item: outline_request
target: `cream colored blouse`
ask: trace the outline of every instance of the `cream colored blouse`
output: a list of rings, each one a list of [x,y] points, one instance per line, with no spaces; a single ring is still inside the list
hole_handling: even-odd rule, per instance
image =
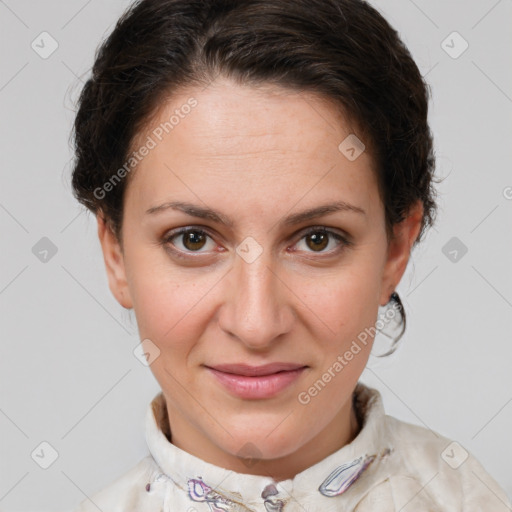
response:
[[[428,429],[403,422],[385,414],[380,393],[358,382],[354,395],[354,403],[363,427],[354,440],[326,458],[288,480],[277,482],[269,477],[237,473],[208,463],[174,446],[169,440],[167,413],[164,397],[160,392],[149,405],[146,420],[146,439],[150,454],[129,471],[85,501],[74,512],[203,512],[328,512],[332,511],[383,512],[511,512],[512,507],[505,493],[475,458],[460,445]]]

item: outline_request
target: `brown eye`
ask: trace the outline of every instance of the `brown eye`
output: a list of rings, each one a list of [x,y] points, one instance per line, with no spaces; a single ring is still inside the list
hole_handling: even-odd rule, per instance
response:
[[[190,252],[206,252],[201,250],[206,246],[208,241],[211,237],[204,231],[196,228],[185,228],[169,234],[165,236],[164,243],[174,246],[177,250],[185,253]]]
[[[327,255],[336,253],[353,244],[344,236],[332,230],[321,227],[317,227],[311,229],[305,233],[300,240],[298,244],[303,243],[306,247],[305,252],[312,252],[321,254],[324,253]],[[330,245],[331,247],[327,249]]]
[[[321,251],[325,249],[328,245],[330,236],[327,232],[323,231],[318,231],[308,234],[305,238],[311,242],[311,243],[306,242],[309,247],[315,251]]]
[[[193,231],[189,231],[182,234],[182,238],[183,244],[188,250],[195,251],[202,248],[204,245],[206,238],[205,234],[203,232]]]

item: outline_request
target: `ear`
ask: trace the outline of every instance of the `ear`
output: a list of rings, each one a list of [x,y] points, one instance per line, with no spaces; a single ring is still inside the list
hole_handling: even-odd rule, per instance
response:
[[[110,225],[100,213],[97,215],[98,235],[102,249],[108,280],[110,290],[118,302],[126,309],[131,309],[133,305],[130,294],[126,277],[124,257],[120,244]]]
[[[382,284],[382,292],[380,300],[380,304],[383,306],[389,302],[390,296],[400,281],[406,269],[412,248],[420,232],[423,215],[423,206],[422,202],[418,200],[410,210],[406,218],[394,226],[393,231],[393,236],[388,245],[387,259],[384,268]]]

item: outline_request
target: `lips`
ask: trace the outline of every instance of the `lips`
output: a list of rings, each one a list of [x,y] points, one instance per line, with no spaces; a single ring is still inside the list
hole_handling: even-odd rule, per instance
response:
[[[297,370],[305,367],[305,365],[290,363],[282,363],[278,362],[259,366],[252,366],[244,364],[227,364],[211,366],[208,367],[221,372],[244,376],[262,376],[275,374],[280,372]]]
[[[268,399],[279,395],[296,382],[307,368],[307,366],[293,363],[283,363],[279,362],[258,366],[252,366],[244,364],[229,364],[217,365],[210,367],[206,365],[206,368],[216,382],[220,384],[223,389],[232,395],[245,400]]]

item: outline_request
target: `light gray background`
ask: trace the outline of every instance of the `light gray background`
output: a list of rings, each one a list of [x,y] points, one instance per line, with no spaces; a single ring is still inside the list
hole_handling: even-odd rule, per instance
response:
[[[131,353],[138,342],[134,317],[119,306],[109,292],[93,218],[79,207],[71,195],[69,136],[77,94],[93,63],[94,50],[128,4],[127,0],[32,0],[0,0],[0,61],[1,155],[0,224],[2,243],[0,270],[1,353],[0,358],[0,509],[14,511],[44,511],[69,510],[136,464],[146,453],[143,426],[147,405],[159,389],[150,371]],[[431,124],[435,137],[439,176],[447,177],[440,186],[440,211],[437,226],[416,250],[399,289],[408,314],[408,328],[398,353],[384,361],[372,359],[361,380],[381,390],[387,413],[406,421],[430,427],[469,449],[512,496],[512,382],[510,366],[512,353],[510,322],[512,311],[512,173],[510,169],[512,122],[512,1],[381,0],[373,2],[399,31],[433,90]],[[60,455],[45,471],[30,456],[43,440],[51,444]],[[50,58],[42,59],[30,45],[45,30],[60,44]],[[469,43],[469,48],[455,60],[440,45],[455,30]],[[42,237],[48,237],[59,251],[44,264],[31,251]],[[456,263],[443,254],[443,247],[455,236],[469,249]],[[461,48],[461,41],[447,39],[454,52]]]

